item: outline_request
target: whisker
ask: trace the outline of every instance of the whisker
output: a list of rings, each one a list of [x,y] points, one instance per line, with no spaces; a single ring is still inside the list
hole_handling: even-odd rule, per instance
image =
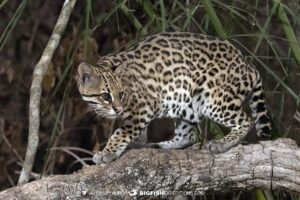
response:
[[[91,104],[99,104],[96,102],[90,101],[86,101],[86,103]]]

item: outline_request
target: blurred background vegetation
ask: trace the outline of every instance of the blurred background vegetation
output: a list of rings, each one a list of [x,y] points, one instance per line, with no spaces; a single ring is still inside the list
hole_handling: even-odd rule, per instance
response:
[[[299,132],[300,126],[299,102],[300,98],[300,50],[298,41],[300,40],[300,0],[268,0],[264,1],[254,0],[227,0],[223,1],[211,0],[120,0],[114,1],[100,0],[77,1],[66,31],[50,65],[42,85],[40,143],[32,175],[32,180],[51,174],[67,174],[79,169],[84,165],[91,164],[92,150],[102,148],[107,138],[118,124],[105,119],[98,118],[94,113],[88,111],[86,104],[82,101],[76,87],[76,68],[81,61],[95,63],[100,56],[115,51],[125,49],[127,44],[149,34],[164,31],[187,31],[213,35],[231,40],[246,56],[249,61],[254,63],[262,74],[268,103],[274,124],[273,139],[280,137],[288,137],[300,142]],[[62,7],[63,1],[57,0],[34,1],[30,0],[0,0],[0,160],[0,190],[14,186],[18,178],[26,150],[28,131],[28,114],[29,94],[33,69],[41,55]],[[238,192],[219,194],[213,194],[202,198],[215,199],[246,199],[250,198],[267,199],[300,199],[296,194],[281,191],[269,192],[261,189],[248,192]],[[173,131],[173,122],[163,118],[164,126],[157,126],[162,120],[155,121],[149,131],[151,141],[167,139]],[[220,138],[227,130],[205,119],[201,131],[210,138]],[[248,141],[256,141],[255,134],[249,134]]]

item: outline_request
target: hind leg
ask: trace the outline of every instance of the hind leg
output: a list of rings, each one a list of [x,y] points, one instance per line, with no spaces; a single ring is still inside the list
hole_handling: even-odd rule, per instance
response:
[[[210,141],[207,145],[207,148],[213,153],[219,153],[227,151],[229,149],[234,146],[238,145],[248,133],[250,128],[251,123],[250,119],[246,114],[245,112],[241,111],[237,113],[233,112],[227,118],[219,119],[215,119],[215,121],[224,125],[231,128],[231,130],[229,134],[228,134],[223,138],[218,140],[214,140]]]
[[[212,98],[205,99],[204,105],[201,110],[205,116],[222,125],[231,129],[230,133],[223,138],[218,140],[212,140],[207,144],[207,148],[211,150],[214,153],[218,153],[227,151],[231,147],[235,146],[241,142],[247,134],[250,128],[251,122],[250,118],[246,114],[242,109],[242,104],[243,100],[229,92],[224,90],[222,92],[223,96],[217,101]],[[214,94],[219,95],[216,91]]]
[[[196,131],[195,133],[196,128],[194,125],[188,122],[184,121],[178,121],[176,125],[175,134],[174,132],[174,137],[172,140],[160,142],[158,143],[151,143],[147,146],[153,147],[157,147],[165,149],[178,149],[185,148],[189,146],[190,146],[196,142]]]

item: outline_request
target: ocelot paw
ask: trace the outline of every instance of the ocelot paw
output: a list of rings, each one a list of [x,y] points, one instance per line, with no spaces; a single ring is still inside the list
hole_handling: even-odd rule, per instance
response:
[[[115,153],[111,153],[102,151],[98,151],[100,152],[95,153],[93,157],[93,161],[95,164],[99,164],[106,163],[106,164],[110,163],[118,157]]]
[[[221,140],[211,140],[206,146],[208,150],[209,150],[214,154],[221,153],[227,151],[230,147],[230,145],[227,145],[229,144]]]

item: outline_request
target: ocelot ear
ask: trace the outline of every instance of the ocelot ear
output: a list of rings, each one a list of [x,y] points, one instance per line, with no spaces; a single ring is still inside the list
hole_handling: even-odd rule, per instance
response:
[[[85,82],[91,79],[93,73],[93,69],[92,68],[88,63],[82,62],[78,67],[78,74],[80,79],[84,82]]]

